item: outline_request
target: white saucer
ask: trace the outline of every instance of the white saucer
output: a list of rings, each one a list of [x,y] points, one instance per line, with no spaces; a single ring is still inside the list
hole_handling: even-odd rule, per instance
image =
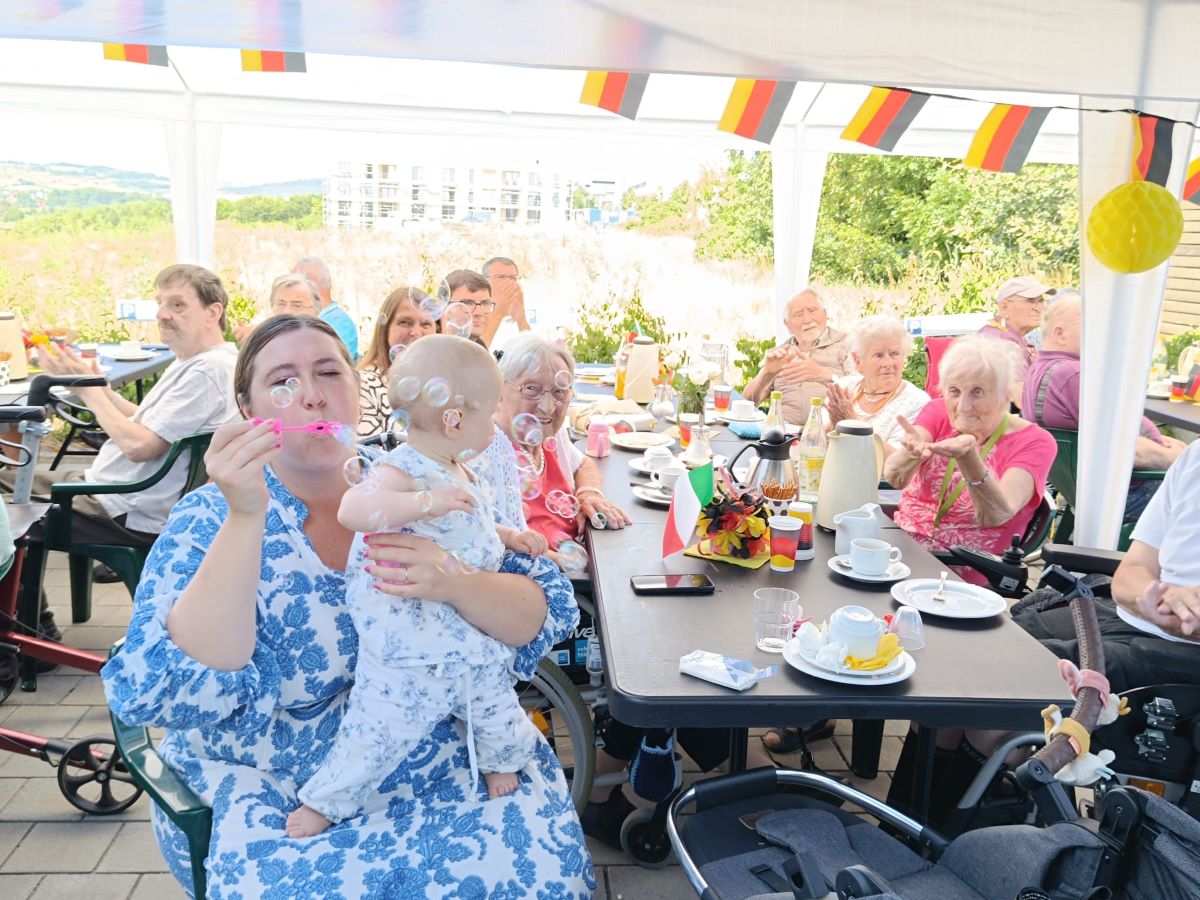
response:
[[[912,606],[924,613],[948,618],[969,619],[990,618],[1007,610],[1007,602],[994,592],[978,586],[961,582],[947,582],[945,586],[946,601],[932,601],[932,597],[937,591],[940,579],[913,579],[892,586],[891,594],[900,604]]]
[[[843,667],[834,669],[817,662],[815,655],[810,654],[801,649],[797,652],[802,656],[805,662],[832,674],[837,674],[857,678],[886,677],[898,673],[903,669],[904,663],[903,657],[906,655],[903,651],[895,657],[884,668],[873,670],[855,670]]]
[[[154,358],[157,354],[152,351],[145,351],[137,354],[128,354],[114,353],[111,357],[114,361],[121,362],[128,362],[145,361]]]
[[[650,432],[625,432],[612,435],[611,441],[613,445],[623,449],[643,451],[652,446],[668,446],[674,443],[674,439],[666,434]]]
[[[911,573],[911,569],[901,561],[891,563],[886,571],[880,575],[868,575],[857,572],[851,568],[849,554],[833,557],[828,560],[828,567],[839,575],[862,582],[871,583],[886,583],[900,580],[908,577]]]
[[[711,417],[715,420],[743,424],[754,424],[764,422],[767,414],[761,411],[756,411],[756,414],[748,418],[735,417],[731,412],[721,412],[713,410]]]
[[[646,466],[645,457],[636,457],[628,461],[629,468],[643,475],[649,475],[652,470]],[[719,468],[727,463],[727,458],[720,454],[715,454],[711,457],[714,468]],[[687,451],[683,451],[675,455],[675,459],[681,462]]]
[[[644,502],[651,505],[665,508],[670,506],[671,502],[671,496],[654,488],[634,485],[631,489],[634,496]]]
[[[819,679],[841,684],[860,686],[866,685],[879,686],[896,683],[906,680],[915,672],[916,664],[912,656],[904,651],[896,658],[902,661],[900,670],[889,675],[883,675],[876,672],[851,675],[831,672],[808,661],[801,652],[799,642],[794,638],[784,645],[782,655],[786,662],[803,673]]]

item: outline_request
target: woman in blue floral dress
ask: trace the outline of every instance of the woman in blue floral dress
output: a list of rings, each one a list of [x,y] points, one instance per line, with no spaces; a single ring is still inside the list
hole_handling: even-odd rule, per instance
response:
[[[212,483],[178,503],[144,568],[125,645],[102,671],[110,704],[124,721],[169,729],[159,749],[169,764],[214,810],[212,845],[206,864],[211,898],[585,898],[595,887],[590,857],[558,762],[544,741],[521,774],[517,792],[495,800],[471,785],[464,736],[451,720],[443,720],[367,801],[365,813],[310,839],[285,838],[285,816],[298,805],[296,788],[307,781],[333,743],[352,683],[357,646],[344,598],[344,571],[354,535],[337,524],[335,512],[348,485],[341,472],[353,448],[323,435],[277,431],[272,422],[247,421],[219,429],[206,458]],[[548,561],[508,553],[500,571],[448,576],[433,565],[437,549],[426,538],[381,534],[372,543],[372,560],[404,569],[406,584],[381,581],[380,589],[398,596],[423,596],[451,604],[476,627],[517,649],[516,671],[528,678],[543,652],[572,629],[578,614],[568,583]],[[343,345],[321,320],[278,315],[259,327],[241,351],[234,384],[246,417],[277,417],[286,426],[333,420],[353,426],[358,411],[358,383]],[[153,823],[162,852],[183,885],[191,889],[186,840],[156,809]],[[285,382],[293,386],[291,405],[277,408]]]

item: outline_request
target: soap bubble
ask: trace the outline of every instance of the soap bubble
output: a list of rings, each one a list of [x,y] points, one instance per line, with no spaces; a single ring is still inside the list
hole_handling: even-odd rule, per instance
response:
[[[451,401],[454,406],[461,409],[466,408],[467,400],[463,394],[455,394]]]
[[[433,506],[433,498],[430,490],[420,490],[415,494],[414,499],[419,511],[423,513],[427,513],[431,511]]]
[[[555,388],[564,390],[571,389],[574,383],[571,374],[568,370],[564,369],[556,372],[554,379]]]
[[[401,409],[392,411],[389,419],[390,423],[389,427],[392,435],[399,439],[406,438],[411,422],[411,416],[406,410]]]
[[[369,532],[383,531],[388,529],[387,515],[381,510],[376,510],[369,515],[367,522]]]
[[[545,438],[539,420],[530,413],[521,413],[514,417],[512,424],[512,434],[518,443],[528,446],[540,445]]]
[[[544,451],[548,453],[555,453],[557,450],[557,439],[550,437],[543,442]]]
[[[479,456],[478,452],[472,448],[465,448],[454,455],[455,460],[460,464],[464,464]]]
[[[445,307],[441,317],[442,333],[468,338],[471,336],[473,324],[473,308],[462,302],[454,302]]]
[[[423,401],[435,409],[443,407],[449,402],[450,392],[449,385],[445,379],[438,377],[427,380],[421,391],[421,396]]]
[[[285,385],[276,385],[270,392],[270,399],[273,406],[280,409],[285,408],[291,405],[293,398],[293,391]]]
[[[527,451],[523,449],[518,449],[514,452],[517,471],[533,471],[535,464],[532,455]]]
[[[355,455],[345,462],[343,468],[343,475],[346,481],[353,487],[359,487],[368,494],[373,493],[378,489],[380,479],[373,462],[363,456]]]
[[[404,353],[408,349],[407,344],[399,343],[390,347],[388,351],[388,358],[389,364],[394,363],[398,356]]]
[[[356,435],[353,429],[341,423],[336,423],[338,427],[332,429],[330,433],[338,442],[349,447],[356,442]]]
[[[285,379],[284,386],[295,394],[299,393],[302,387],[300,379],[294,376]]]
[[[556,553],[560,564],[565,573],[569,575],[584,575],[588,572],[589,559],[586,549],[574,540],[564,540],[557,548]]]
[[[443,412],[442,421],[448,427],[457,427],[461,422],[461,412],[457,409],[448,409]]]
[[[473,574],[479,571],[485,561],[485,553],[483,549],[479,547],[468,547],[459,553],[457,559],[462,574]]]
[[[420,395],[421,389],[421,382],[416,376],[407,376],[398,380],[395,385],[395,389],[398,399],[404,402],[409,402],[413,401]]]
[[[523,500],[527,501],[531,501],[535,499],[540,495],[541,489],[541,481],[539,476],[530,468],[518,470],[518,479],[520,494]]]
[[[578,499],[572,494],[559,490],[553,490],[547,495],[545,503],[546,510],[565,519],[573,519],[579,512],[580,507]]]
[[[425,297],[419,304],[418,308],[421,314],[430,318],[437,320],[441,318],[448,303],[449,295],[448,285],[443,280],[443,285],[435,295]]]

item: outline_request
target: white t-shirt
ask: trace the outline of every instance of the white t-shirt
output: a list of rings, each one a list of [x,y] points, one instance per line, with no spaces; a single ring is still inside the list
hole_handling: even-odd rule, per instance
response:
[[[188,436],[212,431],[235,418],[237,413],[233,389],[233,374],[238,352],[232,344],[224,343],[186,359],[172,362],[144,399],[131,419],[152,431],[169,444]],[[190,453],[183,453],[165,477],[149,489],[135,494],[95,496],[111,518],[126,514],[126,528],[155,534],[160,532],[171,508],[179,498],[185,484]],[[152,460],[137,462],[130,460],[112,439],[102,446],[86,477],[88,481],[109,484],[141,481],[156,472],[166,457],[166,452]]]
[[[1195,550],[1200,543],[1200,441],[1192,443],[1169,468],[1162,484],[1150,501],[1135,526],[1132,538],[1157,549],[1162,581],[1185,586],[1200,584],[1200,554]],[[1147,632],[1173,640],[1193,644],[1197,642],[1167,634],[1156,626],[1131,614],[1117,605],[1117,612],[1124,621]]]
[[[897,416],[902,415],[911,423],[931,399],[925,391],[906,381],[902,381],[900,390],[886,405],[874,413],[866,413],[861,407],[859,403],[855,403],[856,418],[867,422],[873,426],[875,432],[887,444],[898,445],[904,434],[903,428],[897,423]],[[856,390],[863,380],[862,374],[851,374],[835,380],[838,386],[852,391]]]

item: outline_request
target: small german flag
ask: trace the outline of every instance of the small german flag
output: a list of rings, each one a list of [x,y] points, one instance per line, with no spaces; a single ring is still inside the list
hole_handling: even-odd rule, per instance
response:
[[[641,74],[624,72],[588,71],[580,99],[581,103],[603,109],[631,120],[635,119],[648,81],[648,74]]]
[[[305,54],[300,52],[241,50],[242,70],[250,72],[306,72]]]
[[[1189,163],[1185,185],[1183,192],[1183,197],[1190,202],[1200,204],[1200,156]]]
[[[740,78],[736,81],[722,116],[717,126],[719,130],[769,144],[777,130],[795,88],[795,82]]]
[[[964,165],[996,172],[1015,173],[1020,171],[1030,151],[1032,144],[1049,112],[1049,108],[1002,104],[997,104],[991,110],[976,133],[964,161]]]
[[[119,61],[168,67],[167,51],[165,46],[115,43],[103,43],[104,58],[108,60]]]
[[[857,142],[889,152],[893,150],[898,140],[911,124],[917,114],[930,97],[927,93],[879,87],[873,87],[868,97],[841,135],[841,139]]]
[[[1170,120],[1143,113],[1136,113],[1131,116],[1134,132],[1134,141],[1131,179],[1148,181],[1165,187],[1171,167],[1173,154],[1172,141],[1174,122]]]

